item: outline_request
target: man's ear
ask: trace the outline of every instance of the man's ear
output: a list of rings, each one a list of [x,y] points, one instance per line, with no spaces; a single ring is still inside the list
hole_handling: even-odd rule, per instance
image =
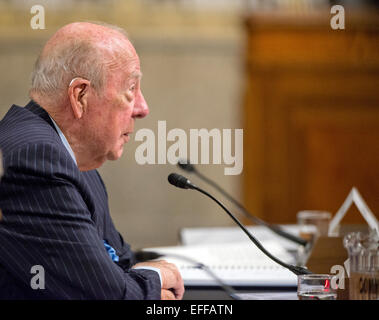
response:
[[[68,90],[68,94],[72,110],[74,114],[75,118],[80,119],[87,108],[88,102],[88,98],[90,86],[90,81],[82,78],[73,78],[70,83]]]

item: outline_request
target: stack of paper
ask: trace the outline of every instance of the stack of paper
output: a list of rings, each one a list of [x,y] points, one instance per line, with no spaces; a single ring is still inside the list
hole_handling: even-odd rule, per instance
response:
[[[221,284],[217,280],[202,269],[197,268],[196,264],[201,263],[208,267],[212,273],[224,283],[233,286],[297,286],[297,277],[291,272],[274,262],[264,254],[249,241],[239,241],[228,243],[212,243],[170,247],[163,247],[149,248],[144,250],[150,251],[154,251],[165,255],[164,259],[177,265],[182,275],[185,285],[190,286],[213,286]],[[265,241],[264,246],[270,253],[284,262],[289,263],[294,263],[294,258],[279,244],[275,241]]]

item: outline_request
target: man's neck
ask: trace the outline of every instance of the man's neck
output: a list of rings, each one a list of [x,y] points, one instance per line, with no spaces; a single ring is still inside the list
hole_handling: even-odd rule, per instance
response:
[[[34,101],[49,114],[50,117],[58,128],[58,134],[60,130],[69,146],[72,152],[77,165],[80,171],[87,171],[95,169],[101,166],[104,161],[101,159],[94,160],[90,158],[87,154],[87,149],[82,145],[80,137],[81,135],[80,131],[81,129],[79,124],[70,111],[66,109],[71,107],[68,105],[51,105],[46,99],[42,99],[39,95],[33,94],[31,97],[33,101]]]

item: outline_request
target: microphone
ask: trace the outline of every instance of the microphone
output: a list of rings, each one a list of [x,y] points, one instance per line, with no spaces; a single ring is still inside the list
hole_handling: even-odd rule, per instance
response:
[[[181,175],[174,173],[173,173],[169,175],[168,178],[169,183],[179,188],[188,189],[190,189],[188,188],[194,189],[194,186],[188,179]]]
[[[276,225],[270,224],[259,218],[254,216],[248,212],[246,208],[230,195],[218,185],[213,181],[206,177],[196,170],[194,166],[186,160],[179,160],[178,165],[181,169],[190,173],[194,173],[201,179],[212,186],[238,207],[246,217],[254,223],[260,225],[262,225],[266,227],[270,230],[278,235],[305,247],[308,243],[308,241],[296,236],[289,233],[285,231]]]
[[[157,259],[163,257],[171,257],[186,261],[194,265],[194,268],[200,269],[206,272],[210,277],[214,279],[223,290],[232,298],[236,300],[240,300],[241,299],[238,295],[236,291],[230,286],[224,283],[216,274],[212,272],[210,268],[203,264],[191,258],[187,257],[183,255],[168,253],[170,254],[163,253],[159,253],[152,251],[138,250],[140,251],[135,252],[135,256],[138,262],[142,262]]]
[[[255,245],[267,256],[272,260],[297,275],[308,274],[312,274],[312,272],[302,267],[291,265],[284,262],[274,256],[266,250],[263,246],[244,226],[222,203],[210,194],[193,184],[185,177],[175,173],[171,173],[168,177],[169,183],[177,187],[185,189],[193,189],[198,191],[215,201],[218,205],[222,207],[224,210],[232,219],[242,230]]]

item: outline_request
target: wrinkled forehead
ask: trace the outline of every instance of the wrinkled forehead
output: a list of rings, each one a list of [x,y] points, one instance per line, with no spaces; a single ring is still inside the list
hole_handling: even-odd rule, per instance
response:
[[[134,47],[130,41],[126,38],[113,37],[96,43],[96,46],[100,51],[103,56],[105,63],[114,64],[120,67],[124,65],[126,67],[136,66],[138,69],[140,61],[138,55]]]
[[[118,63],[107,69],[106,86],[107,90],[114,90],[119,91],[119,90],[123,91],[127,89],[130,85],[138,83],[142,77],[142,73],[140,69],[139,60],[135,59],[133,60],[129,60],[127,64]]]
[[[140,62],[137,54],[132,57],[126,57],[124,56],[120,58],[115,59],[111,63],[107,65],[106,71],[107,75],[107,80],[114,81],[120,80],[122,83],[126,83],[130,81],[130,80],[134,80],[139,81],[142,77],[142,73],[140,69]]]
[[[103,58],[103,64],[104,64],[109,78],[120,78],[120,80],[125,81],[132,78],[139,79],[143,76],[140,70],[140,60],[136,51],[133,45],[128,39],[124,38],[118,38],[114,37],[116,38],[106,40],[106,42],[98,43],[99,48],[102,52]]]

